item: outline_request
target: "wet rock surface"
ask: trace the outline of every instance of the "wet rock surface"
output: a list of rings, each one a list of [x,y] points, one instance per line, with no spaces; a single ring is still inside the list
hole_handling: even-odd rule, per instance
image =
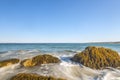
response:
[[[41,76],[37,74],[27,73],[20,73],[16,75],[11,78],[10,80],[66,80],[61,78],[56,78],[49,76]]]
[[[120,56],[117,52],[110,49],[101,47],[97,47],[89,46],[90,47],[86,47],[85,50],[75,55],[74,56],[72,59],[74,61],[80,63],[85,66],[95,69],[103,69],[107,67],[111,67],[115,68],[120,67]]]
[[[0,67],[3,67],[11,65],[18,63],[19,63],[20,60],[15,58],[13,59],[9,59],[1,61],[0,62]]]
[[[45,54],[43,55],[39,55],[34,57],[30,59],[26,59],[21,62],[21,65],[25,67],[32,67],[43,64],[54,63],[60,63],[61,62],[58,58],[51,55]]]

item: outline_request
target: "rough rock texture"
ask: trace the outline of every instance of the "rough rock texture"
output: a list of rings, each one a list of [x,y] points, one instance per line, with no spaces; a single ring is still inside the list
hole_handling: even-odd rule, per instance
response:
[[[45,76],[41,76],[36,74],[24,73],[20,73],[16,75],[11,78],[10,80],[64,80],[66,79],[58,78],[51,77]]]
[[[0,67],[2,67],[14,64],[19,63],[20,60],[18,59],[10,59],[6,60],[0,61]]]
[[[89,47],[91,46],[88,47],[83,51],[82,52],[75,55],[74,56],[72,59],[73,61],[78,62],[84,65],[85,66],[95,69],[102,69],[108,67],[114,67],[115,68],[120,67],[120,56],[117,52],[110,49],[105,48],[101,47]]]
[[[36,66],[41,64],[54,63],[59,63],[60,61],[57,57],[51,56],[53,55],[43,54],[45,55],[40,55],[36,56],[31,59],[27,59],[22,61],[21,64],[22,66],[27,67],[31,67]]]

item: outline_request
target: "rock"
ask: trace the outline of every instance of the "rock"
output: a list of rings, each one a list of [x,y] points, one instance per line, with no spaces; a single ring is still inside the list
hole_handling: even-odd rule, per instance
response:
[[[14,64],[19,63],[20,60],[15,58],[13,59],[11,59],[0,61],[0,67],[8,66]]]
[[[58,78],[51,77],[45,76],[41,76],[37,74],[25,73],[20,73],[16,75],[11,78],[10,80],[64,80],[66,79]]]
[[[85,50],[80,53],[79,53],[75,55],[74,56],[72,59],[73,61],[78,62],[85,66],[95,69],[103,69],[107,67],[111,67],[115,68],[120,67],[120,56],[117,52],[110,49],[105,48],[101,47],[94,47],[90,46],[92,47],[88,46],[90,47],[85,48]]]
[[[32,59],[26,59],[22,61],[21,64],[25,67],[31,67],[35,66],[35,63],[32,62]]]
[[[43,64],[54,63],[59,63],[60,61],[57,57],[51,56],[53,55],[43,54],[45,55],[40,55],[36,56],[31,59],[27,59],[22,61],[21,64],[22,66],[27,67],[31,67]]]

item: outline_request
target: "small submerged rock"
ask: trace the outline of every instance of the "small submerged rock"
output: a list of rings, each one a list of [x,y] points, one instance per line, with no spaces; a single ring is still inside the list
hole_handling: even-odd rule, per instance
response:
[[[16,75],[11,78],[10,80],[66,80],[61,78],[56,78],[49,76],[41,76],[37,74],[27,73],[20,73]]]
[[[15,58],[13,59],[11,59],[0,61],[0,67],[3,67],[11,65],[18,63],[19,63],[20,60]]]
[[[75,55],[74,56],[72,59],[73,61],[83,64],[85,66],[95,69],[103,69],[107,67],[111,67],[115,68],[120,67],[120,56],[117,52],[107,48],[99,47],[94,47],[90,46],[86,48],[85,49],[85,50]]]
[[[31,67],[43,64],[54,63],[59,63],[60,61],[61,60],[56,57],[55,57],[51,55],[45,54],[43,55],[39,55],[34,57],[30,59],[26,59],[21,62],[21,65],[25,67]]]

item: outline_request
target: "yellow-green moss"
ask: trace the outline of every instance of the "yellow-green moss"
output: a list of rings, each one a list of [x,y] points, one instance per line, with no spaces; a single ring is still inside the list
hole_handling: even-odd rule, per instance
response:
[[[17,59],[13,58],[15,59],[11,59],[0,61],[0,67],[2,67],[14,64],[18,63],[18,62],[21,60]]]
[[[64,80],[66,79],[58,78],[51,77],[45,76],[41,76],[37,74],[24,73],[20,73],[16,75],[11,78],[10,80]]]
[[[120,56],[117,52],[110,49],[105,48],[101,47],[89,47],[91,46],[88,47],[83,51],[82,52],[75,55],[72,59],[73,61],[78,62],[84,65],[85,66],[95,69],[102,69],[108,67],[112,67],[117,68],[115,67],[120,67]]]
[[[36,56],[31,59],[27,59],[22,61],[21,64],[22,65],[25,67],[31,67],[42,64],[53,63],[59,63],[60,61],[57,57],[51,56],[53,55],[43,54],[45,55],[40,55]]]

